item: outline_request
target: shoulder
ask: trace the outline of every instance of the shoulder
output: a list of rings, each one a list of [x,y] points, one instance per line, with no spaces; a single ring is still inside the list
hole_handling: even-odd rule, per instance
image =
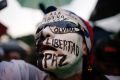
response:
[[[33,80],[43,80],[44,78],[47,74],[40,70],[36,67],[22,60],[11,60],[10,62],[4,61],[0,62],[0,80],[14,80],[12,79],[17,80],[30,80],[28,79]]]
[[[48,74],[42,71],[36,67],[30,64],[28,64],[29,70],[30,75],[29,73],[30,79],[32,79],[35,80],[33,79],[39,80],[45,80],[45,79],[47,75]],[[38,79],[36,79],[36,78],[37,78]]]
[[[20,76],[19,67],[15,64],[13,64],[15,63],[11,61],[7,62],[9,61],[4,61],[0,62],[0,80],[12,80],[13,79],[20,80]]]

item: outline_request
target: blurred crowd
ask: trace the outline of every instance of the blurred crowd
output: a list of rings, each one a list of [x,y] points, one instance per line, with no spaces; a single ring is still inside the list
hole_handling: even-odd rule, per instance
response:
[[[106,80],[107,77],[107,80],[120,80],[120,62],[119,64],[120,58],[120,24],[119,26],[120,13],[119,0],[114,0],[116,1],[110,0],[98,0],[98,1],[91,15],[89,20],[92,24],[94,31],[94,47],[95,61],[94,59],[95,69],[98,71],[94,73],[97,75],[97,76],[101,74],[101,77],[104,77],[98,80]]]
[[[89,60],[93,59],[92,60],[91,64],[87,70],[91,72],[87,74],[90,74],[91,76],[95,76],[95,80],[120,80],[120,22],[120,10],[119,1],[117,0],[116,1],[110,0],[98,0],[97,4],[89,20],[93,28],[94,32],[94,43],[93,56],[90,56]],[[19,38],[12,38],[7,32],[8,28],[1,22],[0,23],[0,63],[3,61],[8,61],[8,62],[15,59],[16,60],[23,60],[26,62],[31,64],[32,65],[37,66],[37,57],[38,57],[35,51],[36,51],[36,49],[34,41],[34,37],[35,36],[31,35],[32,42],[26,41],[26,40]],[[6,5],[4,4],[0,5],[0,10],[2,10]],[[45,9],[43,4],[41,4],[42,8],[41,9],[43,8],[43,12],[45,13]],[[115,23],[108,20],[113,20],[117,22]],[[2,3],[2,0],[1,1],[0,3]],[[110,27],[109,25],[110,23]],[[105,26],[102,26],[103,25]]]

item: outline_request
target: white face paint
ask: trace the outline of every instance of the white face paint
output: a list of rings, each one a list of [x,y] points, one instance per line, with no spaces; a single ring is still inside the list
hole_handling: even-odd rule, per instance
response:
[[[62,78],[68,77],[74,75],[74,74],[82,72],[82,66],[83,58],[82,60],[83,50],[83,44],[84,40],[87,44],[86,39],[86,37],[89,38],[89,36],[84,24],[80,18],[76,15],[71,12],[65,11],[66,10],[56,9],[58,10],[49,13],[45,15],[45,16],[40,24],[35,36],[36,40],[37,49],[39,53],[38,66],[44,70],[48,72],[51,72],[57,76],[57,77]],[[88,39],[88,43],[90,43],[90,39]],[[88,49],[89,46],[86,44]]]
[[[53,27],[53,26],[51,27],[51,26],[47,26],[41,30],[42,30],[38,33],[41,34],[40,36],[44,36],[44,39],[43,40],[40,40],[41,42],[40,43],[42,43],[42,46],[46,46],[46,47],[39,50],[42,50],[40,54],[43,54],[44,55],[44,57],[42,57],[42,59],[40,63],[41,65],[38,66],[42,66],[43,69],[54,73],[59,75],[58,76],[62,77],[61,76],[64,76],[64,77],[68,75],[68,72],[70,72],[70,75],[74,74],[77,71],[77,72],[81,72],[82,71],[82,56],[83,54],[82,54],[82,44],[83,44],[83,39],[81,35],[76,32],[79,30],[78,28],[64,28],[64,29],[60,27],[57,27],[55,26]],[[64,71],[65,70],[65,72],[67,72],[67,74],[65,73],[66,74],[62,73],[61,72],[59,73],[60,70],[63,70]],[[74,66],[75,68],[72,67]],[[68,69],[69,71],[67,72]],[[69,69],[71,69],[71,71]],[[78,69],[80,69],[78,70]],[[49,36],[48,35],[49,35]],[[62,75],[61,75],[62,74]]]
[[[82,48],[82,43],[83,41],[82,36],[78,35],[80,34],[74,33],[68,33],[64,34],[54,34],[53,33],[54,37],[48,37],[43,41],[43,45],[47,45],[52,47],[56,49],[56,51],[50,49],[44,50],[43,51],[44,57],[42,61],[42,64],[44,65],[42,65],[44,69],[48,70],[51,69],[55,69],[68,67],[72,65],[77,61],[78,61],[79,58],[82,57],[82,52],[81,54]],[[45,32],[49,32],[50,28],[49,30],[47,26],[43,31],[43,34],[48,34]],[[47,30],[49,31],[46,31]]]

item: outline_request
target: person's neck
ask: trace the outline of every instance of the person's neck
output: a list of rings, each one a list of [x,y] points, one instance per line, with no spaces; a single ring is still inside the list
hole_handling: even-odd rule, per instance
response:
[[[82,74],[76,74],[72,76],[64,79],[60,79],[56,77],[50,76],[49,75],[50,80],[82,80],[81,75]]]

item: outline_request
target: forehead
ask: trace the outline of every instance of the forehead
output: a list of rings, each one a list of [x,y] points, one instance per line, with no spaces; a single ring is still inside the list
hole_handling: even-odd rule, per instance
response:
[[[43,32],[44,29],[47,28],[50,30],[51,30],[52,33],[57,34],[60,36],[62,33],[62,37],[64,37],[66,39],[70,39],[72,38],[70,37],[71,35],[73,39],[77,39],[75,38],[79,36],[83,38],[84,38],[84,32],[81,28],[80,24],[76,24],[72,22],[64,21],[56,21],[58,22],[53,22],[46,24],[41,25],[38,29],[36,33],[36,37],[35,35],[36,40],[40,38],[41,34],[40,36],[41,32]],[[67,33],[69,33],[70,36],[69,37]]]
[[[48,24],[50,26],[54,26],[62,28],[65,27],[63,28],[67,27],[65,28],[72,27],[78,27],[78,23],[79,25],[79,30],[80,28],[84,31],[85,29],[87,32],[87,28],[84,26],[86,26],[79,16],[78,16],[75,14],[69,11],[65,10],[61,9],[63,10],[60,9],[55,10],[57,11],[53,11],[45,15],[43,19],[40,23],[39,25],[38,23],[38,29],[40,29],[36,31],[38,31],[44,27],[46,27],[44,26]],[[71,24],[72,23],[74,24]]]

